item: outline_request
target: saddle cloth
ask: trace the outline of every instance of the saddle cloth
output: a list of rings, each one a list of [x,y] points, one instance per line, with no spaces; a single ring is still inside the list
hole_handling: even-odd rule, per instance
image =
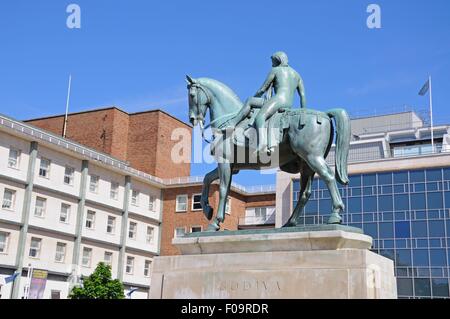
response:
[[[266,121],[265,127],[268,131],[267,138],[268,146],[275,147],[283,141],[286,130],[292,125],[298,126],[299,129],[306,125],[307,121],[306,120],[308,116],[314,116],[317,123],[321,125],[324,120],[329,120],[329,117],[325,113],[308,109],[294,108],[296,109],[281,109]],[[249,138],[245,136],[242,132],[249,127],[249,122],[255,118],[260,110],[261,109],[253,109],[251,116],[240,122],[236,127],[237,134],[234,135],[233,142],[239,147],[257,148],[257,145],[250,144]]]

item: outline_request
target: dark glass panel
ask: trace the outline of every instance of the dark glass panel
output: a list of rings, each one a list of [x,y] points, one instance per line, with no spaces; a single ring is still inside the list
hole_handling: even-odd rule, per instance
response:
[[[300,189],[300,185],[299,180],[294,180],[293,183],[293,191],[299,191]]]
[[[410,266],[412,265],[411,260],[411,250],[409,249],[398,249],[400,250],[396,250],[397,256],[397,265],[395,266]]]
[[[405,193],[405,189],[403,184],[398,184],[400,185],[394,185],[394,193]]]
[[[319,203],[319,214],[323,215],[327,214],[326,215],[330,214],[332,210],[332,206],[331,199],[321,199]]]
[[[407,221],[403,221],[405,222],[396,222],[395,225],[395,237],[398,238],[407,238],[411,237],[410,234],[410,223]]]
[[[426,249],[413,249],[413,263],[415,267],[420,267],[429,266],[429,261],[428,250]]]
[[[379,173],[378,176],[378,185],[388,185],[392,184],[392,173]]]
[[[382,249],[381,251],[380,249],[380,254],[385,257],[390,259],[394,261],[395,259],[395,254],[394,250],[388,249]]]
[[[408,173],[406,172],[394,172],[393,174],[394,180],[394,184],[399,183],[407,183],[408,181]]]
[[[418,239],[417,242],[417,247],[420,248],[428,248],[429,246],[429,244],[428,239]]]
[[[376,212],[377,210],[377,201],[375,196],[369,196],[363,198],[363,211],[366,212]]]
[[[411,222],[412,230],[412,236],[415,237],[426,237],[428,236],[427,229],[427,225],[426,221],[413,221]]]
[[[372,213],[363,213],[363,221],[366,222],[373,222],[374,220],[374,214]]]
[[[423,193],[418,193],[416,194],[411,194],[411,209],[414,210],[426,209],[425,194]]]
[[[439,209],[443,208],[443,202],[442,193],[440,192],[429,192],[431,193],[427,193],[427,197],[428,209]]]
[[[446,266],[446,253],[445,249],[430,249],[430,262],[431,266]]]
[[[444,180],[450,180],[450,168],[444,168],[443,172],[444,174]]]
[[[351,192],[351,196],[361,196],[361,188],[357,187],[359,188],[352,188]]]
[[[310,200],[307,204],[305,208],[305,212],[308,213],[317,213],[318,211],[318,200]]]
[[[429,193],[431,191],[435,191],[439,190],[438,185],[438,183],[436,182],[430,182],[426,184],[426,189]]]
[[[392,195],[382,195],[378,197],[379,211],[392,211],[393,209],[393,199]]]
[[[431,170],[426,170],[426,177],[427,181],[437,181],[442,180],[442,170],[440,169],[429,169]]]
[[[362,222],[362,215],[360,214],[352,214],[351,221],[354,223],[358,223]]]
[[[396,248],[405,248],[407,247],[406,242],[406,240],[402,239],[397,239],[395,240],[396,246]]]
[[[394,196],[394,204],[395,210],[409,210],[409,196],[406,194],[398,194]]]
[[[424,182],[425,180],[425,174],[423,170],[420,170],[416,171],[410,171],[410,181],[411,183]]]
[[[395,220],[400,221],[406,220],[405,219],[405,212],[395,212]]]
[[[450,191],[446,191],[444,194],[445,200],[445,206],[446,208],[450,208]]]
[[[350,187],[356,187],[361,186],[361,175],[354,175],[349,177],[349,183]]]
[[[393,238],[394,236],[393,223],[391,222],[383,222],[379,223],[379,237],[382,238]]]
[[[349,199],[348,197],[348,204],[347,211],[350,213],[358,213],[362,212],[361,198],[359,197],[354,198],[350,197]]]
[[[444,222],[441,220],[430,220],[429,223],[429,236],[432,237],[445,237],[445,229]]]
[[[417,192],[424,192],[425,190],[425,183],[416,183],[418,184],[414,184],[414,191]]]
[[[426,211],[416,211],[415,214],[415,218],[418,219],[422,220],[427,218],[426,215]]]
[[[431,293],[430,280],[429,278],[415,278],[414,281],[414,287],[416,294],[416,296],[425,297],[431,297]]]
[[[384,240],[384,248],[390,249],[394,248],[394,240]]]
[[[376,174],[366,174],[368,175],[363,175],[363,185],[365,186],[376,185]]]
[[[433,296],[436,297],[449,297],[449,283],[447,278],[433,278],[432,280],[432,284]]]
[[[392,221],[393,219],[393,213],[391,212],[384,212],[383,215],[383,220],[386,221]]]
[[[383,186],[382,188],[382,192],[380,193],[387,194],[391,194],[393,193],[393,189],[392,186]]]

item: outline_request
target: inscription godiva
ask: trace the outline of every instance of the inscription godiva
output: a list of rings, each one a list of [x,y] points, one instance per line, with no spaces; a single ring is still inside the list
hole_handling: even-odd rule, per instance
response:
[[[242,292],[251,291],[255,291],[259,292],[263,291],[272,292],[281,291],[282,287],[279,281],[275,280],[227,280],[225,281],[221,281],[218,286],[219,291],[235,292],[238,291]]]

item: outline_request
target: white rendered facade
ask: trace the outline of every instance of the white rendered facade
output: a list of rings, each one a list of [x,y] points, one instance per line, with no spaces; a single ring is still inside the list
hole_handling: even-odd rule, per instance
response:
[[[48,278],[43,298],[50,298],[52,294],[65,299],[77,277],[90,275],[100,261],[106,261],[111,264],[113,276],[123,281],[128,291],[131,287],[140,288],[132,294],[133,298],[147,298],[151,281],[149,268],[153,257],[159,254],[160,229],[162,208],[161,193],[162,184],[157,178],[135,170],[113,158],[20,122],[0,116],[0,198],[2,202],[0,209],[0,277],[7,277],[17,271],[22,271],[22,278],[15,280],[16,288],[10,283],[1,287],[1,299],[22,298],[27,284],[27,268],[48,270]],[[135,235],[129,236],[130,224],[135,228]],[[126,263],[133,259],[132,267]]]

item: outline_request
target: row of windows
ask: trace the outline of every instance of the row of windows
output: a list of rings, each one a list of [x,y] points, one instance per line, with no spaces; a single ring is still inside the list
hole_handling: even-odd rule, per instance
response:
[[[45,217],[47,203],[47,199],[42,197],[36,197],[34,216],[41,218]],[[15,191],[7,189],[5,189],[4,194],[2,208],[13,210],[14,206]],[[71,210],[71,205],[62,202],[60,209],[59,220],[62,223],[69,223]],[[96,225],[96,212],[92,210],[88,210],[86,216],[85,225],[86,229],[94,230]],[[107,219],[106,232],[109,234],[114,234],[116,226],[116,217],[109,215]],[[134,222],[130,222],[128,236],[131,239],[136,239],[137,231],[137,223]],[[154,232],[154,228],[150,226],[147,226],[146,242],[149,244],[153,243]]]
[[[175,227],[174,235],[176,238],[181,237],[182,237],[187,233],[186,228],[187,227],[177,227],[176,229]],[[191,227],[190,228],[190,232],[193,233],[198,232],[202,232],[202,226],[193,226]]]
[[[9,151],[8,163],[8,167],[18,169],[20,165],[20,159],[21,151],[17,149],[11,147]],[[51,170],[51,160],[41,157],[40,159],[39,176],[45,178],[49,179]],[[65,185],[73,186],[75,169],[67,165],[65,167],[64,177],[63,181]],[[99,183],[100,177],[96,175],[90,175],[89,191],[93,193],[98,193],[99,187]],[[110,199],[118,200],[119,190],[119,183],[111,180],[110,185]],[[140,199],[139,201],[140,193],[136,190],[132,190],[131,204],[135,206],[140,206]],[[155,196],[151,195],[149,196],[148,209],[153,212],[156,210],[155,204]]]
[[[187,194],[183,194],[181,195],[177,195],[176,198],[176,212],[187,212],[188,208],[188,196]],[[201,201],[201,194],[194,194],[192,195],[191,206],[191,211],[198,211],[202,210]],[[231,199],[232,198],[228,197],[226,202],[225,213],[230,214],[231,207],[230,204]]]
[[[416,170],[369,174],[358,174],[349,176],[349,186],[354,188],[379,185],[380,186],[388,185],[393,186],[399,184],[409,184],[422,183],[446,181],[450,181],[450,168],[444,168],[442,169]],[[315,179],[312,185],[312,189],[327,189],[326,183],[319,179]],[[299,191],[299,182],[294,185],[294,191]]]
[[[39,259],[41,254],[42,248],[42,238],[32,237],[30,243],[28,255],[30,258]],[[58,263],[64,263],[66,259],[67,249],[67,244],[62,242],[57,242],[55,250],[54,261]],[[91,267],[92,253],[92,248],[84,247],[82,254],[82,266],[87,267]],[[9,238],[10,234],[5,232],[0,232],[0,253],[6,254],[7,253]],[[134,271],[134,262],[135,258],[131,256],[127,256],[126,273],[131,275]],[[104,263],[112,267],[113,257],[113,252],[109,251],[104,251]],[[149,277],[150,271],[151,260],[145,260],[144,275]]]

